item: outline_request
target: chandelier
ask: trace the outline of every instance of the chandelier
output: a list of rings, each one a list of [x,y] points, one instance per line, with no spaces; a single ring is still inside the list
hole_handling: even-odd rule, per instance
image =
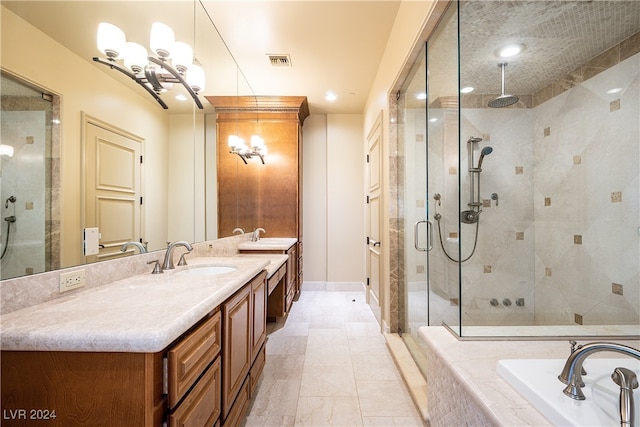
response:
[[[103,64],[128,76],[146,90],[165,109],[169,108],[159,95],[171,89],[175,83],[182,84],[200,110],[204,108],[197,94],[204,89],[205,80],[204,71],[201,66],[194,63],[193,50],[188,44],[175,40],[175,35],[172,29],[165,24],[158,22],[152,23],[150,38],[150,49],[157,57],[149,55],[146,48],[138,43],[126,41],[125,33],[115,25],[103,22],[98,25],[97,42],[98,48],[107,58],[93,57],[94,61]],[[117,61],[122,60],[123,66]]]

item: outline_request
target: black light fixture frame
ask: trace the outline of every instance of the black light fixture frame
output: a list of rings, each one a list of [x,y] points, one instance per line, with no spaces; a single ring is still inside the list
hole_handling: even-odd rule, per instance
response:
[[[235,154],[237,155],[243,160],[244,164],[248,164],[246,159],[250,159],[254,156],[258,156],[263,164],[265,164],[264,158],[263,155],[256,151],[247,152],[246,154],[242,154],[236,151],[231,150],[233,151],[230,151],[231,154]]]
[[[180,83],[188,92],[199,109],[203,109],[203,106],[197,95],[184,79],[181,74],[168,64],[154,57],[148,57],[149,62],[155,64],[155,66],[149,65],[145,66],[144,71],[145,77],[140,77],[121,66],[112,59],[105,59],[98,57],[93,57],[93,61],[103,64],[124,74],[133,80],[141,86],[161,105],[163,109],[168,109],[167,104],[158,96],[163,89],[162,83]],[[174,77],[159,76],[157,66],[170,73]],[[153,89],[148,86],[147,83],[151,85]]]

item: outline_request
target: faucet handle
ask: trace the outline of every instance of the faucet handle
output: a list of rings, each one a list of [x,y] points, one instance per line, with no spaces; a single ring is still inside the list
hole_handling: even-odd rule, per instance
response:
[[[572,353],[577,350],[579,350],[584,346],[582,345],[577,345],[576,347],[577,342],[574,340],[570,340],[569,342],[571,346],[571,353]],[[587,375],[587,373],[583,365],[581,368],[581,375]]]
[[[185,255],[190,252],[190,251],[182,254],[179,260],[178,265],[179,266],[183,266],[187,265],[187,263],[185,259]]]
[[[155,263],[155,265],[153,269],[152,274],[156,274],[165,273],[160,265],[160,261],[158,260],[153,260],[146,263],[149,264]]]

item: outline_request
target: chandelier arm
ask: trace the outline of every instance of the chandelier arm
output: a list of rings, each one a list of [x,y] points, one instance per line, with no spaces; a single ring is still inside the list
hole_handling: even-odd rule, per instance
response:
[[[259,156],[260,160],[261,160],[262,164],[265,164],[264,158],[262,154],[256,151],[256,152],[253,153],[258,156]]]
[[[164,62],[153,57],[148,57],[148,60],[166,70],[170,73],[183,85],[195,102],[199,109],[203,109],[203,106],[195,92],[191,88],[178,72],[170,66]]]
[[[239,153],[234,151],[230,151],[230,153],[238,155],[243,161],[245,165],[248,164],[245,158],[242,154]]]
[[[137,77],[126,69],[122,67],[120,67],[117,63],[97,57],[93,57],[93,61],[97,62],[104,65],[121,72],[129,77],[141,86],[161,105],[163,109],[168,109],[168,107],[160,97],[152,90],[147,86]]]

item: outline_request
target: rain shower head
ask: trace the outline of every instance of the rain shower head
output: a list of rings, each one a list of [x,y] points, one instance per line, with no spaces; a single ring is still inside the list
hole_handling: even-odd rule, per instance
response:
[[[477,169],[481,169],[482,163],[485,156],[491,154],[493,150],[493,148],[489,146],[485,146],[481,151],[481,156],[480,156],[478,164]]]
[[[507,107],[516,103],[520,100],[517,96],[505,94],[505,67],[509,64],[505,63],[500,63],[499,66],[501,69],[501,73],[502,77],[501,82],[501,95],[493,99],[488,102],[488,106],[492,108],[502,108]]]

